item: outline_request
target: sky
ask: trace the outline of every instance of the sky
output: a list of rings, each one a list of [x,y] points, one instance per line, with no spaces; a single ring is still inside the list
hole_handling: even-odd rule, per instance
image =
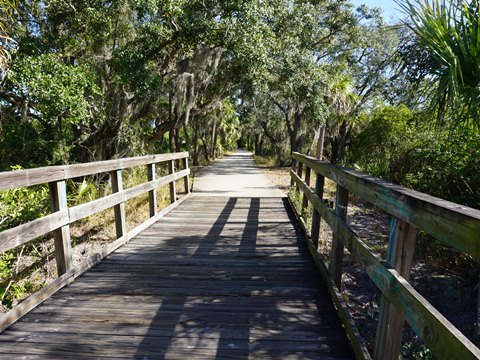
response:
[[[359,6],[365,3],[369,7],[380,7],[384,10],[383,14],[386,20],[390,20],[391,17],[394,17],[396,21],[398,17],[402,19],[403,15],[399,9],[399,6],[392,0],[351,0],[355,6]]]

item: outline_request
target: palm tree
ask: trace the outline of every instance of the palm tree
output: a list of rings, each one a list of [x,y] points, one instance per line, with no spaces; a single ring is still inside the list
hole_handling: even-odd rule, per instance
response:
[[[403,1],[395,0],[409,17],[407,25],[417,37],[417,44],[429,53],[430,59],[428,73],[437,84],[432,94],[432,104],[438,111],[439,118],[443,120],[448,113],[455,114],[456,120],[467,120],[473,118],[478,126],[479,114],[480,86],[480,0],[407,0]]]

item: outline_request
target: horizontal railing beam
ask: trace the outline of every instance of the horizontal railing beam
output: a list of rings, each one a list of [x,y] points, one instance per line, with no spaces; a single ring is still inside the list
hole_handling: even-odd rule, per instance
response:
[[[471,256],[476,260],[480,260],[480,247],[478,235],[480,231],[480,211],[457,204],[387,182],[369,175],[363,174],[354,170],[334,165],[327,162],[318,160],[312,157],[297,153],[293,153],[293,158],[309,167],[314,171],[332,180],[366,201],[380,208],[396,218],[414,225],[428,233],[437,239]]]
[[[137,166],[145,165],[186,158],[188,157],[188,152],[178,152],[180,153],[159,154],[136,157],[88,163],[68,165],[53,166],[5,172],[0,172],[0,190],[5,190],[36,185],[75,178],[90,175],[125,169]]]

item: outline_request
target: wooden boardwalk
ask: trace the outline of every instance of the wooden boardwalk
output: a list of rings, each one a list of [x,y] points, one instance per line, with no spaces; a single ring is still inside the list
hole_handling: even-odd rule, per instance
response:
[[[151,359],[353,359],[353,354],[329,295],[308,253],[304,238],[290,212],[284,198],[192,197],[109,256],[104,261],[58,292],[0,335],[0,359],[11,359]]]

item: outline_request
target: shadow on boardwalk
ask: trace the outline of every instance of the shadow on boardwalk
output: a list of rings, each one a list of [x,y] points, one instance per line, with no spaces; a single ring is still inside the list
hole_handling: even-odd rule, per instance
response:
[[[0,340],[0,358],[57,359],[65,358],[167,359],[256,359],[353,359],[352,354],[343,329],[315,267],[309,258],[303,236],[296,225],[285,198],[253,198],[193,197],[117,251],[96,267],[62,290],[4,333]]]

